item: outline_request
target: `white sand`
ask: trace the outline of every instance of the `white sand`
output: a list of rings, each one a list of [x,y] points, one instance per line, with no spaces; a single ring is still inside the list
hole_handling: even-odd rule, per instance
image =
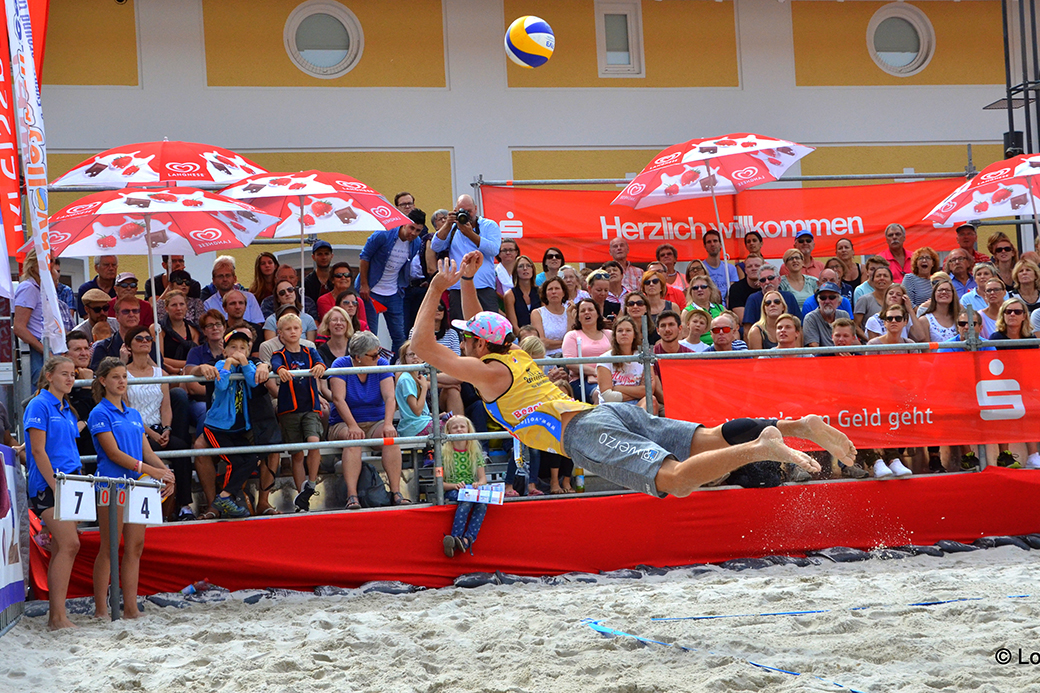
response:
[[[685,570],[639,580],[602,579],[596,584],[486,586],[470,590],[450,588],[405,595],[291,596],[248,605],[237,599],[179,609],[147,605],[141,621],[94,622],[85,616],[73,616],[80,629],[47,633],[45,617],[26,618],[0,642],[0,691],[20,692],[141,690],[154,691],[485,691],[836,691],[843,690],[805,675],[797,677],[754,668],[745,659],[816,676],[862,691],[1040,691],[1040,665],[996,664],[993,655],[1002,646],[1014,653],[1040,651],[1040,602],[1035,553],[1005,547],[972,553],[807,567],[781,566],[737,573],[718,569],[696,576]],[[581,622],[585,618],[601,619],[615,629],[702,649],[692,652],[599,635]],[[650,617],[757,613],[811,609],[836,610],[812,615],[655,622]],[[929,607],[909,607],[911,602],[970,597],[983,599]]]

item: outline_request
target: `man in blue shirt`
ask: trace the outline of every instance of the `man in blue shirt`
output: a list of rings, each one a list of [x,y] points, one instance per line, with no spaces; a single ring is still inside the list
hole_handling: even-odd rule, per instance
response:
[[[458,199],[455,209],[439,227],[431,242],[431,248],[436,254],[448,250],[450,259],[460,266],[464,255],[478,249],[485,258],[473,278],[463,277],[460,281],[473,281],[482,310],[498,312],[498,297],[496,289],[496,273],[494,267],[494,257],[499,254],[501,242],[501,230],[494,221],[477,216],[475,202],[470,195],[462,195]],[[460,283],[456,283],[448,291],[449,296],[450,318],[463,319]],[[460,215],[464,223],[458,224]]]
[[[397,352],[405,337],[404,290],[410,283],[409,272],[412,259],[418,254],[421,244],[419,237],[421,227],[413,222],[389,230],[376,232],[369,236],[361,252],[356,287],[360,296],[366,303],[366,314],[372,333],[378,333],[378,315],[373,302],[377,302],[386,308],[384,315],[391,337],[393,351]]]

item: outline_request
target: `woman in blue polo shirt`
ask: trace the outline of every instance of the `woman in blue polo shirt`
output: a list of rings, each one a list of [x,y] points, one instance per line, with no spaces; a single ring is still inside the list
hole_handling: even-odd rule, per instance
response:
[[[145,438],[145,428],[140,414],[126,403],[125,397],[128,379],[126,367],[117,357],[105,357],[95,372],[93,395],[98,404],[89,415],[88,424],[98,455],[98,476],[138,479],[145,475],[167,482],[161,492],[164,499],[174,491],[174,477],[172,472],[152,451]],[[144,548],[145,525],[134,524],[125,526],[120,512],[115,532],[124,534],[124,551],[120,571],[123,593],[125,618],[138,618],[137,597],[140,559]],[[111,570],[109,552],[103,550],[98,552],[94,565],[93,578],[96,617],[107,617],[107,596]],[[110,531],[107,508],[99,508],[100,547],[108,546]],[[156,508],[155,512],[162,513],[161,508]]]
[[[78,473],[82,468],[76,443],[80,424],[68,397],[74,386],[76,366],[70,358],[58,356],[47,361],[42,368],[38,390],[24,410],[23,427],[28,439],[25,447],[28,472],[28,491],[30,507],[42,520],[52,536],[50,548],[51,558],[48,569],[49,615],[49,628],[53,630],[76,626],[68,618],[65,603],[71,571],[80,545],[75,521],[58,521],[54,519],[55,472]]]

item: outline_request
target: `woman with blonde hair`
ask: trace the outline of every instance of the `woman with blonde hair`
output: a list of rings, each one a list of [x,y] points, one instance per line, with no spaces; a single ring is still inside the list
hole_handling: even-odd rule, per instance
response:
[[[708,273],[694,275],[690,278],[687,289],[688,302],[685,310],[691,310],[697,308],[707,311],[714,318],[726,309],[721,300],[721,293]]]
[[[1040,305],[1040,266],[1027,259],[1021,259],[1015,266],[1012,272],[1013,282],[1013,289],[1012,294],[1023,300],[1029,311],[1030,316]]]
[[[318,352],[326,366],[330,367],[332,362],[337,358],[347,355],[348,342],[355,332],[352,320],[345,310],[338,306],[334,306],[327,311],[320,324],[318,330],[319,335],[326,337],[325,341],[318,347]]]
[[[818,282],[817,278],[803,273],[804,265],[804,257],[801,251],[795,248],[791,248],[783,253],[783,263],[787,273],[781,280],[779,290],[791,292],[797,300],[798,306],[789,306],[790,310],[801,311],[802,304],[811,296],[815,295],[818,287]]]
[[[776,329],[778,318],[789,312],[785,300],[780,292],[771,290],[763,296],[761,314],[759,319],[748,331],[746,337],[748,348],[753,350],[772,349],[778,345],[778,340],[776,334]]]

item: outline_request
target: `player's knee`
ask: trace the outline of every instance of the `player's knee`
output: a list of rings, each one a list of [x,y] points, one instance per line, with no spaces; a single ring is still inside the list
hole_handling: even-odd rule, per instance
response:
[[[724,423],[720,429],[723,437],[729,445],[735,445],[756,440],[765,428],[776,426],[777,419],[761,419],[739,418]]]

